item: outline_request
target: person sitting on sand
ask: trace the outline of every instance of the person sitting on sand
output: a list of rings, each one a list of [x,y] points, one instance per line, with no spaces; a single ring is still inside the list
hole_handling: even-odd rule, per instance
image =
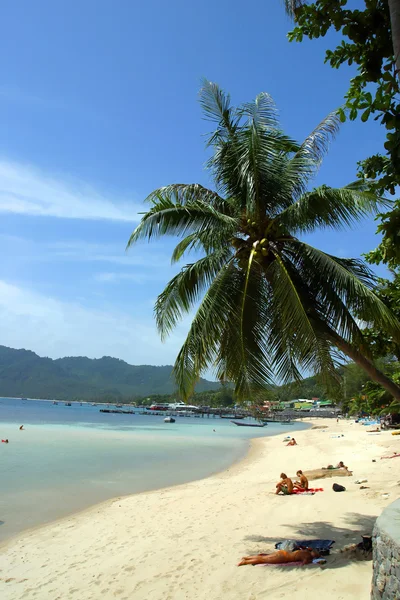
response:
[[[288,446],[293,446],[297,445],[297,443],[295,439],[293,438],[292,438],[287,445]]]
[[[295,562],[300,562],[304,565],[312,563],[314,558],[319,558],[320,554],[318,551],[310,549],[306,549],[302,550],[296,550],[291,552],[282,550],[277,551],[271,554],[260,554],[252,556],[243,557],[238,566],[248,565],[269,564],[281,564]]]
[[[302,470],[298,470],[296,474],[298,478],[299,476],[299,481],[295,481],[293,486],[297,489],[305,491],[309,490],[308,489],[308,481],[307,477],[303,474]]]
[[[19,430],[24,430],[24,426],[22,424],[19,428]]]
[[[281,492],[285,495],[291,495],[293,492],[293,483],[291,479],[284,473],[281,473],[280,478],[281,476],[281,481],[276,484],[276,494],[279,494]]]

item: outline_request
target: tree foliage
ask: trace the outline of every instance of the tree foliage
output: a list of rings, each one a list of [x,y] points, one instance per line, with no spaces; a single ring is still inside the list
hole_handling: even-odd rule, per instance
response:
[[[367,158],[360,163],[360,176],[374,180],[374,186],[382,192],[387,191],[394,195],[396,186],[400,184],[400,118],[399,79],[397,75],[392,42],[390,17],[387,0],[364,0],[364,9],[348,9],[348,0],[318,0],[310,4],[287,0],[287,7],[295,20],[296,26],[288,35],[290,41],[302,41],[304,37],[313,39],[325,36],[331,28],[341,33],[341,40],[337,47],[326,51],[325,61],[336,69],[345,64],[357,66],[357,74],[351,78],[349,88],[345,97],[345,106],[339,110],[340,120],[345,121],[347,117],[354,121],[359,116],[364,123],[371,117],[383,124],[387,131],[384,153]]]

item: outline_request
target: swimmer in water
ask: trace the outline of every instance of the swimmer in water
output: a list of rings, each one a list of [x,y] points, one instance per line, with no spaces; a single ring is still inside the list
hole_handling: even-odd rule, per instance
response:
[[[9,440],[7,439],[3,439],[1,440],[3,444],[4,443],[8,444],[9,442]]]

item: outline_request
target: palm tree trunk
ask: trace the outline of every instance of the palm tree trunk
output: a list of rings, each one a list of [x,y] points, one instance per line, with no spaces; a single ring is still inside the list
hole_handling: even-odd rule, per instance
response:
[[[396,400],[400,400],[400,387],[391,379],[381,371],[375,367],[375,365],[364,356],[353,346],[347,342],[332,330],[329,330],[328,336],[337,347],[363,369],[369,375],[371,379],[383,386]]]
[[[392,34],[392,41],[397,74],[398,77],[400,77],[400,0],[388,0]]]

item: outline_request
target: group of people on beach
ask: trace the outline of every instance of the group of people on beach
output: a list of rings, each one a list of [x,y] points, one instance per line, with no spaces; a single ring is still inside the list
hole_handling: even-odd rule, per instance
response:
[[[312,548],[307,548],[291,551],[279,550],[270,554],[260,554],[243,557],[238,566],[248,565],[269,564],[276,564],[299,563],[303,565],[310,564],[315,559],[320,557],[320,553]],[[298,470],[296,474],[299,480],[294,482],[284,473],[280,474],[281,479],[276,486],[276,494],[281,493],[285,495],[291,495],[295,489],[302,491],[308,491],[308,480],[302,470]]]
[[[295,475],[299,478],[294,483],[290,477],[288,477],[285,472],[280,474],[280,481],[276,485],[276,494],[291,495],[296,490],[300,492],[304,492],[308,491],[309,487],[307,478],[304,474],[302,470],[298,470]],[[348,467],[343,463],[345,462],[341,461],[335,466],[329,464],[328,467],[322,467],[323,470],[339,469],[349,471]]]
[[[281,473],[280,477],[281,479],[276,485],[276,494],[282,493],[284,495],[292,495],[295,489],[302,491],[307,491],[309,486],[308,485],[308,479],[304,474],[302,470],[298,470],[296,474],[299,480],[293,482],[291,478],[286,475],[285,473]]]

